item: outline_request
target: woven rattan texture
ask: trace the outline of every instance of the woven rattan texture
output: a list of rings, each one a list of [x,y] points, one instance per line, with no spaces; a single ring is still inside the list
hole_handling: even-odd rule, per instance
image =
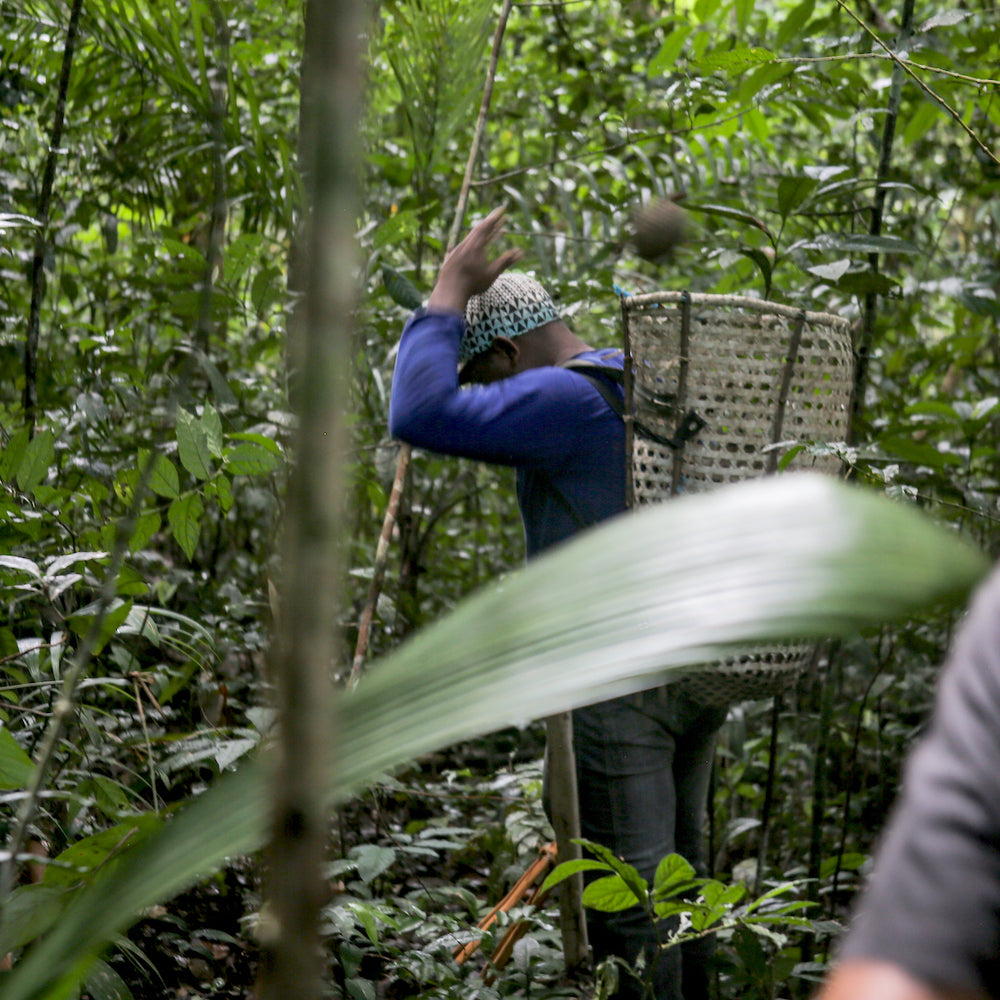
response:
[[[788,348],[797,317],[792,311],[770,312],[755,300],[704,296],[692,298],[684,400],[678,399],[681,370],[681,303],[655,302],[630,310],[629,323],[637,420],[662,436],[671,437],[682,413],[692,409],[707,422],[702,432],[687,442],[681,453],[636,434],[633,452],[633,486],[637,503],[659,500],[671,493],[675,460],[680,462],[678,492],[700,492],[723,484],[765,474]],[[847,324],[836,317],[807,312],[785,405],[779,441],[803,444],[845,440],[853,375],[853,360]],[[793,457],[787,468],[839,472],[840,460],[834,455],[818,456],[802,451]],[[675,411],[649,408],[647,400],[678,400]]]
[[[795,445],[838,442],[846,438],[854,370],[848,324],[840,318],[737,297],[689,296],[686,356],[682,350],[683,296],[674,292],[623,301],[633,373],[633,406],[636,418],[632,457],[633,504],[659,502],[677,493],[703,492],[728,483],[767,474],[779,456]],[[718,704],[772,695],[787,687],[810,664],[814,648],[811,643],[752,647],[717,663],[702,665],[680,682],[699,701]],[[836,455],[815,455],[803,450],[796,453],[786,467],[838,474],[842,466]],[[643,426],[659,437],[671,438],[690,410],[706,424],[679,448],[659,443],[642,433]],[[787,361],[797,326],[799,341],[794,364]],[[770,455],[775,438],[779,443],[776,455]]]

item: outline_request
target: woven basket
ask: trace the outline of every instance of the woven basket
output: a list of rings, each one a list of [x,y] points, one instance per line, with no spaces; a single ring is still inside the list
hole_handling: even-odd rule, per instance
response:
[[[631,456],[627,488],[630,507],[662,501],[680,493],[703,492],[728,483],[777,472],[781,457],[796,445],[843,441],[847,434],[854,375],[854,360],[848,323],[838,316],[809,312],[750,298],[674,292],[623,297],[627,447]],[[787,686],[808,666],[815,652],[812,643],[752,647],[716,663],[700,665],[679,681],[701,702],[718,704],[773,695]],[[836,455],[814,455],[803,449],[792,456],[785,467],[839,474],[842,464]]]

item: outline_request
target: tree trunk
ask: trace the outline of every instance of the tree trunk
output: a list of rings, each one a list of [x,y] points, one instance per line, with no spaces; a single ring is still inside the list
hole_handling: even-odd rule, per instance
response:
[[[331,670],[341,573],[337,543],[343,532],[345,420],[355,289],[355,223],[358,205],[358,141],[361,86],[359,45],[365,7],[361,0],[343,0],[336,4],[312,0],[306,6],[305,52],[303,61],[301,165],[310,197],[303,238],[295,259],[304,294],[292,317],[289,357],[296,372],[300,420],[294,468],[289,485],[284,536],[282,598],[271,660],[279,717],[279,734],[274,760],[272,832],[267,858],[268,918],[263,925],[259,1000],[313,1000],[320,996],[322,968],[317,926],[327,892],[322,874],[328,837],[329,810],[328,781],[336,738]]]

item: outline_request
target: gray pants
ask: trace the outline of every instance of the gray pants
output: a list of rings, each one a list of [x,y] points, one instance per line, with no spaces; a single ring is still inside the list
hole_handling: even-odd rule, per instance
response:
[[[705,874],[704,839],[705,806],[717,731],[726,717],[726,709],[697,704],[676,687],[663,687],[577,709],[573,714],[573,733],[579,793],[582,835],[609,848],[634,867],[651,885],[660,859],[671,853],[681,853],[700,874]],[[706,958],[711,946],[706,939],[666,950],[657,949],[657,929],[639,907],[613,913],[587,910],[588,931],[596,962],[614,954],[632,965],[642,952],[646,957],[646,976],[651,978],[655,1000],[702,1000],[707,994]],[[642,985],[625,974],[618,995],[622,1000],[643,996]]]

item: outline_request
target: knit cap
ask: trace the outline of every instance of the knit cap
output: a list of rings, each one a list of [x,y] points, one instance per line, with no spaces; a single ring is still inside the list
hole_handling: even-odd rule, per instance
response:
[[[560,318],[558,310],[545,288],[535,279],[524,273],[506,271],[499,276],[486,292],[470,298],[466,308],[466,328],[460,341],[459,362],[463,363],[473,356],[489,349],[494,339],[499,336],[513,338]]]

